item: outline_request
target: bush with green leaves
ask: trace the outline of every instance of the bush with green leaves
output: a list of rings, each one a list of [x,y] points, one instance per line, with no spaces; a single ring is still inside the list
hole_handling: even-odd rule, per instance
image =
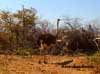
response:
[[[95,54],[87,56],[88,59],[91,64],[100,65],[100,51],[97,51]]]
[[[20,49],[15,50],[15,54],[17,55],[28,56],[32,55],[33,51],[32,49],[22,49],[18,48]]]

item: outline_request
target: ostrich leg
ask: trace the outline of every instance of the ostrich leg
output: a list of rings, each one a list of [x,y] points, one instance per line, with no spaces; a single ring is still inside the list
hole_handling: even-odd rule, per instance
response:
[[[100,37],[98,37],[93,40],[96,45],[98,51],[100,51],[99,46],[99,44],[95,41],[100,39]]]

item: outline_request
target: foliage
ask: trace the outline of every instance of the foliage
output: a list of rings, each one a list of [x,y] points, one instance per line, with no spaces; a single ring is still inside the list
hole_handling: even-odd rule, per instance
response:
[[[100,67],[99,69],[100,65],[100,51],[97,51],[94,55],[86,56],[88,60],[89,64],[93,65],[95,67],[94,70],[95,73],[98,74],[100,73]]]
[[[32,51],[33,53],[32,49],[21,49],[19,48],[13,52],[17,55],[27,56],[32,55]]]
[[[65,17],[62,22],[64,23],[59,23],[65,26],[67,27],[62,28],[62,27],[57,29],[59,33],[56,36],[56,29],[50,29],[49,27],[51,24],[52,23],[46,20],[42,20],[38,19],[37,13],[35,9],[33,8],[25,8],[23,7],[22,9],[18,10],[17,11],[12,13],[8,11],[4,11],[6,10],[0,12],[0,49],[5,49],[10,50],[10,48],[12,52],[12,50],[16,50],[16,54],[21,55],[28,55],[38,53],[40,52],[38,48],[39,48],[38,41],[39,36],[44,33],[45,34],[50,33],[50,34],[55,36],[57,40],[58,39],[60,39],[63,41],[60,44],[56,42],[53,47],[51,46],[49,51],[49,49],[45,52],[49,52],[50,54],[54,54],[58,55],[62,53],[65,54],[67,54],[67,50],[69,53],[82,52],[80,53],[92,54],[96,52],[97,51],[97,47],[94,41],[93,41],[96,37],[97,34],[100,34],[99,30],[95,27],[93,26],[95,25],[90,24],[86,26],[85,26],[86,24],[82,24],[80,18],[73,18]],[[23,47],[23,49],[19,49],[19,47]],[[50,39],[47,41],[51,41],[51,39]],[[94,23],[97,24],[98,26],[98,23]],[[96,31],[92,30],[95,29]],[[58,20],[61,21],[61,20],[62,19]],[[63,31],[67,30],[66,31],[66,32]],[[59,25],[58,23],[57,26]],[[31,50],[26,50],[29,49]],[[82,26],[84,25],[84,27]],[[98,43],[100,43],[99,41]]]

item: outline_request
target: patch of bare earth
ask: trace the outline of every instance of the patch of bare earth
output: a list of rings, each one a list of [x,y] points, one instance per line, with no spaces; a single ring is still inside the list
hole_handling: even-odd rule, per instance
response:
[[[0,55],[0,74],[95,74],[94,71],[94,69],[92,68],[73,68],[76,66],[89,66],[87,59],[84,57],[76,57],[60,56],[53,56],[49,55],[43,56],[36,56],[36,55],[25,57],[20,56],[8,55]],[[73,61],[65,65],[65,67],[61,67],[63,66],[55,63],[63,62],[65,60],[70,60],[73,59]],[[45,59],[45,63],[44,61]]]

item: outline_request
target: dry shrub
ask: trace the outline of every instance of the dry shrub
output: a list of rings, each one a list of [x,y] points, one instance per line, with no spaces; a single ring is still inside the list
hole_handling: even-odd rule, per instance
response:
[[[67,35],[68,46],[67,47],[69,50],[82,52],[87,54],[91,54],[95,52],[96,50],[97,52],[97,48],[95,42],[93,41],[95,37],[95,34],[93,32],[85,30],[72,30],[68,31],[66,35]]]

